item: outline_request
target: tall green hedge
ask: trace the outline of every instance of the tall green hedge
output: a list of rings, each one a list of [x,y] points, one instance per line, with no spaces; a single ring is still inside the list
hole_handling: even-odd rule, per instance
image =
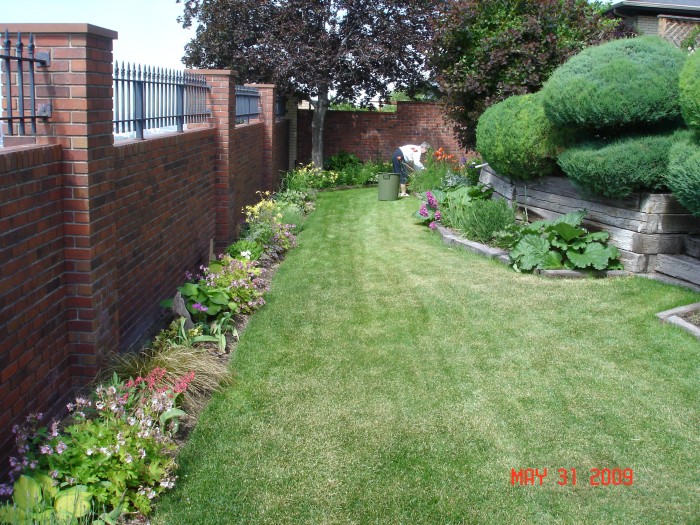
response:
[[[540,93],[513,96],[488,108],[479,119],[476,131],[476,139],[477,149],[492,168],[502,175],[515,179],[530,179],[540,176],[551,174],[556,167],[556,154],[557,142],[561,140],[545,115]]]
[[[641,131],[651,124],[680,119],[679,96],[679,75],[685,60],[685,54],[659,37],[646,36],[630,39],[617,40],[583,50],[557,69],[543,87],[543,104],[548,117],[556,126],[566,126],[591,130],[601,130],[639,127]]]
[[[666,181],[668,186],[682,205],[695,216],[700,217],[700,143],[697,138],[685,133],[671,148],[669,158],[669,167]]]
[[[688,126],[700,133],[700,52],[696,52],[689,56],[680,74],[679,86],[680,88],[680,102],[682,114],[685,121]]]
[[[667,189],[667,174],[670,148],[675,142],[690,134],[686,131],[672,133],[619,139],[607,144],[587,143],[570,148],[559,155],[558,162],[565,173],[576,183],[594,193],[608,197],[624,197],[635,191],[662,191]]]

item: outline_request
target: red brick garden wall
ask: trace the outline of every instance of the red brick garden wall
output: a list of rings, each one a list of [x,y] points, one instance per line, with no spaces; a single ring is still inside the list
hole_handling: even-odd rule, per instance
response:
[[[0,151],[0,276],[0,408],[0,451],[9,451],[12,438],[11,427],[31,411],[52,411],[66,401],[72,386],[71,354],[67,339],[66,283],[64,250],[65,232],[61,163],[62,159],[61,147],[56,145]],[[0,472],[8,467],[3,453],[1,459]]]
[[[438,104],[421,102],[398,102],[397,112],[337,111],[328,111],[324,127],[324,157],[328,158],[342,150],[356,155],[363,160],[389,160],[397,147],[407,144],[419,144],[424,141],[428,142],[436,149],[441,147],[458,158],[464,153],[454,137],[451,126],[444,121],[442,110]],[[298,110],[298,140],[297,161],[303,164],[311,161],[311,130],[312,110]]]
[[[210,121],[184,133],[114,144],[112,129],[112,42],[115,32],[86,24],[9,25],[10,34],[34,32],[38,51],[51,51],[51,66],[37,70],[37,96],[54,107],[51,118],[38,124],[37,136],[18,137],[5,128],[5,148],[0,150],[0,473],[7,470],[7,458],[11,451],[11,426],[21,422],[28,413],[39,411],[62,417],[65,402],[92,379],[106,356],[135,345],[161,316],[160,300],[172,296],[185,278],[183,273],[207,261],[211,238],[220,247],[233,242],[242,207],[259,201],[257,191],[276,188],[274,173],[287,159],[287,124],[274,122],[274,86],[260,86],[262,105],[260,122],[235,128],[235,78],[230,71],[202,70],[211,89],[209,99]],[[18,107],[16,96],[4,102]]]
[[[174,295],[176,287],[183,283],[185,273],[206,262],[209,251],[209,242],[215,235],[215,209],[211,204],[214,191],[214,165],[216,158],[216,149],[212,147],[216,133],[213,128],[160,137],[146,141],[133,141],[115,146],[115,183],[117,238],[117,276],[118,280],[120,349],[126,349],[139,342],[162,312],[158,302]]]
[[[233,131],[234,143],[238,154],[235,163],[231,166],[230,181],[230,189],[234,206],[231,211],[233,233],[237,236],[239,232],[240,222],[244,216],[242,210],[245,206],[257,203],[260,199],[256,192],[268,189],[265,184],[264,160],[261,146],[264,134],[264,127],[262,123],[255,123],[236,127]]]

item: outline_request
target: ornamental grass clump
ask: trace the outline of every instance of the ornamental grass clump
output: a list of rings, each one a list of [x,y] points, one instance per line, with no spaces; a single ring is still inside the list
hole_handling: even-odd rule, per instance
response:
[[[177,407],[178,401],[194,378],[193,371],[176,378],[163,368],[154,368],[148,375],[123,382],[115,377],[111,384],[98,386],[90,398],[79,397],[67,406],[71,416],[62,430],[56,421],[42,427],[43,414],[29,415],[24,425],[14,427],[18,454],[10,459],[12,485],[0,485],[1,494],[14,497],[12,502],[0,507],[0,523],[73,523],[78,519],[101,519],[103,523],[115,523],[121,514],[137,511],[145,515],[150,514],[153,499],[165,490],[173,487],[176,479],[175,444],[172,438],[178,427],[178,420],[186,413]]]

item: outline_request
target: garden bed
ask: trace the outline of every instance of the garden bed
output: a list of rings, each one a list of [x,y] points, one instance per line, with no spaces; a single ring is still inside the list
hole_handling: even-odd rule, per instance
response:
[[[676,325],[687,331],[699,339],[700,339],[700,303],[695,303],[679,307],[656,314],[659,319],[664,322]]]
[[[587,213],[584,225],[593,231],[604,230],[610,234],[610,242],[618,247],[621,253],[621,261],[626,270],[635,273],[653,272],[658,254],[676,254],[682,252],[685,238],[689,234],[700,232],[700,221],[685,210],[671,194],[636,193],[625,199],[610,199],[583,195],[567,178],[551,176],[528,182],[514,182],[498,174],[488,167],[483,167],[479,181],[493,187],[495,194],[523,207],[530,217],[549,219],[577,210],[585,209]]]
[[[456,246],[466,250],[495,260],[504,265],[512,265],[507,251],[502,249],[490,246],[474,241],[469,240],[461,236],[456,232],[442,226],[437,226],[437,230],[446,244]],[[602,278],[603,277],[620,277],[629,276],[630,272],[623,270],[587,270],[587,271],[563,269],[559,270],[545,270],[535,269],[532,273],[540,275],[544,277],[564,279],[578,279],[592,277]]]

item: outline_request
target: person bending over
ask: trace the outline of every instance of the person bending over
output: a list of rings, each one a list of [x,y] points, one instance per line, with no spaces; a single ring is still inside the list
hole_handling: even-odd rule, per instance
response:
[[[397,148],[392,157],[393,171],[400,175],[400,196],[403,197],[407,196],[406,187],[408,176],[408,165],[417,170],[425,169],[421,161],[421,155],[425,153],[431,147],[427,142],[423,142],[420,146],[408,144]]]

